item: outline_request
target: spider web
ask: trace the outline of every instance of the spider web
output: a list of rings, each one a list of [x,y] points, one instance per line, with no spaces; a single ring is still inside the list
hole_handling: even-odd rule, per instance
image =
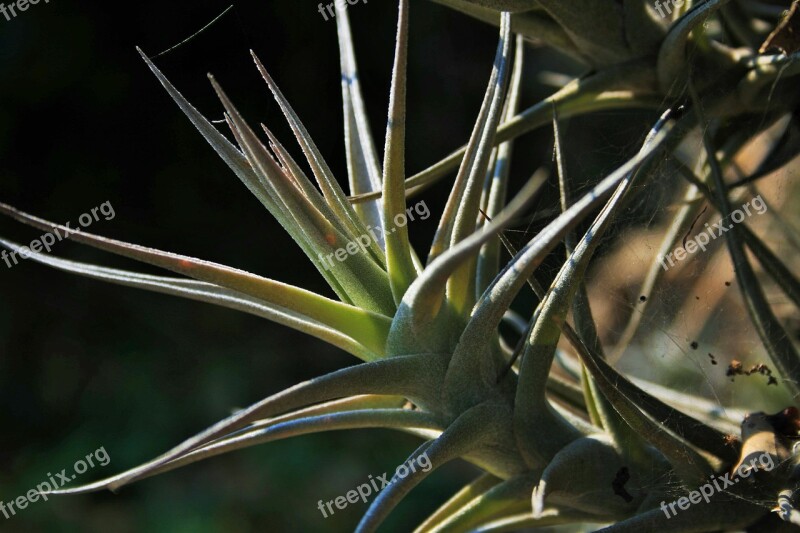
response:
[[[686,200],[689,186],[674,164],[676,158],[693,169],[701,160],[703,151],[699,132],[693,133],[675,153],[660,156],[654,178],[637,190],[616,223],[608,230],[585,278],[593,316],[606,353],[614,353],[633,315],[641,321],[615,365],[623,373],[669,387],[679,396],[704,398],[708,417],[722,419],[730,432],[739,438],[738,426],[746,412],[777,412],[794,403],[788,387],[772,364],[746,309],[723,235],[711,230],[723,217],[699,192],[694,200]],[[797,160],[745,187],[736,188],[730,195],[733,211],[748,205],[750,210],[740,222],[756,233],[793,274],[800,271],[800,218],[793,206],[800,192],[794,182]],[[755,117],[752,129],[754,139],[744,145],[725,169],[729,184],[756,172],[790,125],[787,117],[770,126],[762,117]],[[747,254],[767,300],[788,334],[798,341],[798,317],[789,297],[774,283],[752,254]],[[690,207],[670,249],[683,251],[686,257],[665,269],[659,265],[658,279],[651,291],[642,288],[673,222],[686,205]],[[543,224],[560,213],[551,203],[542,201],[526,224],[505,233],[509,240],[520,244],[529,240]],[[687,486],[672,472],[641,487],[663,490],[676,499],[687,495]],[[616,145],[610,139],[597,139],[605,145],[592,149],[600,156],[624,159],[639,149],[640,143]],[[553,277],[565,254],[563,247],[550,254],[559,258],[540,267],[538,277]],[[686,249],[703,233],[710,236],[707,248],[690,253]],[[767,369],[744,375],[728,375],[739,361],[744,372],[763,363]],[[766,510],[776,507],[774,499],[747,499]],[[598,179],[578,180],[578,191],[588,190]],[[578,230],[579,237],[591,221],[591,216]],[[572,349],[563,339],[560,347],[568,352]],[[756,135],[762,126],[768,128]]]

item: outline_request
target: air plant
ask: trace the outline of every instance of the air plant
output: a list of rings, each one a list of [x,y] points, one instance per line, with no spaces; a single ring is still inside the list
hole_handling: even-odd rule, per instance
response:
[[[366,118],[347,13],[337,5],[349,194],[345,193],[301,121],[254,53],[254,61],[290,125],[317,185],[266,126],[262,135],[249,126],[217,81],[211,77],[235,145],[186,100],[143,52],[142,58],[183,112],[235,174],[281,224],[316,267],[338,298],[330,298],[235,268],[81,232],[70,235],[75,241],[172,271],[182,277],[154,276],[31,253],[36,261],[77,275],[206,302],[254,314],[312,335],[359,358],[362,363],[296,385],[237,412],[145,464],[98,482],[53,492],[70,494],[111,489],[232,450],[308,433],[354,428],[391,428],[419,436],[422,442],[408,460],[427,455],[434,468],[396,479],[373,500],[356,531],[374,531],[412,488],[442,465],[461,458],[479,467],[484,473],[453,496],[416,531],[498,531],[566,524],[607,524],[607,531],[730,531],[775,520],[774,507],[787,523],[800,524],[794,505],[797,484],[791,438],[797,437],[798,412],[791,406],[778,415],[712,416],[712,402],[627,377],[612,364],[638,329],[634,315],[616,346],[604,346],[589,304],[585,275],[607,230],[656,179],[667,156],[686,179],[684,197],[662,241],[661,250],[673,249],[704,199],[725,218],[740,187],[784,166],[797,154],[798,56],[788,33],[780,38],[780,54],[761,44],[773,28],[796,27],[796,20],[782,20],[778,3],[714,0],[687,2],[662,19],[647,2],[605,0],[435,0],[499,27],[499,41],[485,96],[468,143],[428,169],[408,178],[405,166],[408,0],[400,0],[396,47],[382,165]],[[751,256],[798,309],[800,286],[794,272],[744,223],[724,234],[745,306],[782,383],[795,396],[800,390],[800,360],[795,346],[768,302]],[[641,139],[640,151],[581,195],[565,168],[559,123],[570,117],[623,107],[648,110],[661,117]],[[508,184],[513,140],[529,130],[553,125],[557,174],[561,195],[560,212],[516,251],[503,234],[524,216],[549,176],[540,170],[512,197]],[[586,64],[591,69],[543,101],[519,112],[524,52],[530,41],[547,45]],[[402,218],[409,198],[458,169],[429,252],[422,258],[412,247]],[[660,505],[766,452],[780,466],[667,519]],[[740,184],[725,183],[725,173],[749,141],[779,123],[782,133],[765,164]],[[367,234],[369,225],[384,231],[345,261],[325,262],[325,258]],[[45,231],[61,227],[0,203],[2,213]],[[530,289],[540,303],[524,318],[510,309],[516,296]],[[549,287],[537,274],[537,267],[557,257],[561,267]],[[641,290],[646,296],[663,277],[655,259]],[[674,154],[696,138],[692,165]],[[515,343],[499,327],[506,321],[518,330]],[[763,119],[757,131],[744,125],[759,114]],[[20,246],[0,239],[4,247],[17,252]],[[742,423],[741,438],[729,436]]]

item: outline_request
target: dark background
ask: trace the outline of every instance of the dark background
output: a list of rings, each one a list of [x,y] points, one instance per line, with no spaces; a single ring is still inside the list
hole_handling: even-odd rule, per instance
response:
[[[331,295],[300,250],[197,133],[135,53],[137,44],[152,56],[192,35],[230,5],[225,1],[51,2],[32,6],[9,22],[0,16],[0,201],[62,224],[109,200],[117,213],[113,220],[95,222],[90,232],[223,263]],[[11,269],[0,265],[0,500],[10,501],[102,445],[111,457],[111,465],[91,470],[78,479],[83,483],[122,471],[151,458],[230,413],[300,381],[355,363],[355,359],[310,337],[234,311],[83,279],[27,261]],[[367,506],[357,503],[324,520],[315,503],[342,495],[371,475],[393,470],[419,442],[406,434],[373,430],[308,436],[239,451],[137,483],[119,492],[54,498],[34,503],[8,520],[0,515],[0,531],[249,531],[253,530],[350,531]],[[186,97],[212,120],[222,119],[222,109],[205,77],[212,71],[251,125],[267,123],[297,158],[301,154],[247,52],[254,49],[305,123],[337,176],[346,181],[335,21],[324,21],[313,1],[243,1],[203,33],[154,61]],[[497,30],[424,0],[412,1],[407,172],[415,174],[462,144],[468,138],[485,89],[497,40]],[[396,2],[374,0],[349,7],[367,107],[378,149],[382,151],[396,23]],[[453,463],[422,484],[393,516],[386,530],[407,530],[476,474],[471,466]],[[599,139],[593,128],[599,118],[572,124],[573,141],[599,143],[606,148],[581,154],[580,169],[595,174],[633,149],[627,140],[651,119],[624,121],[617,114],[614,128]],[[551,156],[552,144],[548,130],[523,137],[516,150],[515,185]],[[434,217],[413,223],[412,238],[424,252],[450,187],[444,182],[423,195]],[[150,272],[154,270],[69,243],[59,243],[54,255]],[[0,235],[24,244],[42,234],[2,218]],[[532,50],[527,60],[548,69],[575,69],[563,59]],[[529,80],[522,103],[527,106],[554,90]]]

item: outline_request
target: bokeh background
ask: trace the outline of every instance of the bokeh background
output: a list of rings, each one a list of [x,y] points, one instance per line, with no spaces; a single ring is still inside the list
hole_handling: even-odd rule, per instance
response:
[[[89,228],[95,233],[223,263],[331,295],[322,279],[276,222],[246,190],[180,112],[135,52],[137,44],[152,56],[191,36],[230,5],[226,1],[190,0],[120,3],[55,0],[35,5],[8,22],[0,16],[0,201],[62,224],[109,200],[117,216]],[[232,412],[295,383],[356,362],[352,357],[309,337],[241,313],[69,276],[28,261],[10,269],[0,262],[0,501],[10,501],[101,446],[111,455],[110,466],[90,470],[79,479],[82,483],[124,470],[149,459]],[[56,498],[33,503],[10,519],[0,516],[0,531],[150,531],[155,532],[350,531],[367,506],[359,502],[324,520],[315,505],[345,493],[373,475],[393,470],[418,445],[416,438],[386,431],[367,430],[302,437],[229,454],[131,485],[118,492]],[[188,42],[154,60],[185,96],[211,119],[222,119],[222,110],[205,76],[212,71],[250,123],[265,122],[299,158],[290,132],[247,53],[255,50],[308,127],[337,176],[345,178],[336,22],[323,20],[314,2],[303,0],[246,0]],[[488,79],[497,39],[497,30],[424,0],[411,2],[408,172],[423,170],[467,140]],[[396,25],[396,2],[374,0],[349,7],[367,107],[379,150],[382,145]],[[630,155],[655,114],[625,112],[598,115],[564,124],[570,138],[572,170],[592,181]],[[477,473],[470,465],[451,464],[421,485],[388,521],[386,531],[407,531]],[[514,186],[552,158],[552,136],[546,129],[525,136],[516,144]],[[444,182],[424,194],[432,218],[411,223],[412,240],[421,247],[429,243],[450,186]],[[55,255],[157,272],[71,243],[58,243]],[[541,50],[531,49],[526,61],[539,70],[579,74],[580,66]],[[552,92],[553,76],[526,80],[522,103],[527,106]],[[41,234],[0,219],[0,234],[23,244]],[[653,206],[642,205],[639,220],[651,221]],[[553,204],[553,187],[539,202]],[[618,305],[628,310],[637,296]],[[526,235],[509,235],[517,243]]]

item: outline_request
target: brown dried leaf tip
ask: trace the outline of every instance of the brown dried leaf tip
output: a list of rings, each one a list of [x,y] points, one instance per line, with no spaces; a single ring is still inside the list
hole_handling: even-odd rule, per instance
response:
[[[800,0],[795,0],[789,10],[786,11],[782,19],[773,31],[764,42],[759,50],[762,54],[771,49],[777,49],[787,56],[792,54],[800,49]]]

